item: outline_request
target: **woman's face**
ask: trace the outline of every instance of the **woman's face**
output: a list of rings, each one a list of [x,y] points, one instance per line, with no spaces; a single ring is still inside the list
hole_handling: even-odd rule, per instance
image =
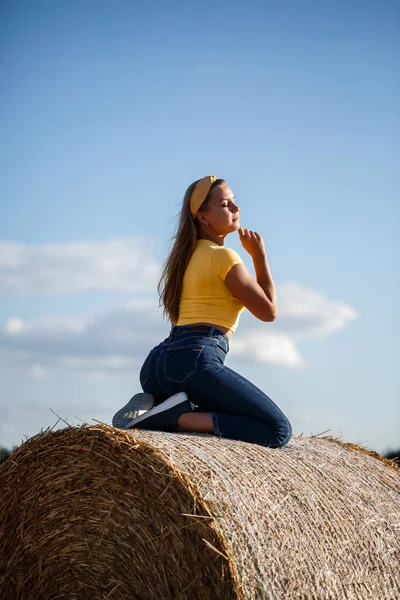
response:
[[[238,230],[240,226],[239,215],[239,208],[235,202],[233,193],[228,184],[224,183],[216,187],[212,190],[207,212],[199,213],[208,223],[208,228],[212,229],[217,235],[226,235],[231,232]]]

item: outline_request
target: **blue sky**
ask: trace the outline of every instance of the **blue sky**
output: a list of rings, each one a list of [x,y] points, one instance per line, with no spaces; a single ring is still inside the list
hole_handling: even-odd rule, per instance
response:
[[[156,285],[185,189],[194,180],[208,173],[227,179],[241,208],[241,224],[263,234],[278,293],[279,317],[273,324],[261,323],[246,312],[233,339],[227,364],[253,381],[277,402],[292,421],[294,433],[330,433],[379,451],[400,447],[399,383],[399,207],[400,5],[395,1],[310,2],[175,2],[33,1],[4,0],[1,4],[0,191],[0,445],[10,446],[57,422],[52,410],[71,423],[94,419],[110,422],[113,413],[140,388],[137,372],[149,349],[169,334],[157,305]],[[253,265],[235,236],[230,235],[225,244],[239,251],[250,270]]]

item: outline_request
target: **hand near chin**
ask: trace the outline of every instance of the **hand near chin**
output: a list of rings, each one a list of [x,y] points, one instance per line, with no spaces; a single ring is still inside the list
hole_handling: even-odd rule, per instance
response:
[[[243,247],[250,255],[253,258],[260,255],[266,255],[266,252],[264,242],[262,236],[257,232],[240,227],[238,230],[240,240]]]

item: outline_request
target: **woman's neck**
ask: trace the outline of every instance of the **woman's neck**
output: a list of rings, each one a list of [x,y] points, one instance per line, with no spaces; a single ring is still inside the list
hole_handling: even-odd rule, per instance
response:
[[[198,240],[202,239],[214,242],[215,244],[220,246],[224,246],[224,237],[217,237],[219,236],[212,237],[212,236],[205,233],[200,233],[198,237]]]

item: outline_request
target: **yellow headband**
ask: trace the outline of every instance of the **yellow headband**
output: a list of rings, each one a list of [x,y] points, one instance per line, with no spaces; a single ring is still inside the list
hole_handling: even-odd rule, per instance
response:
[[[191,196],[190,205],[191,214],[195,218],[198,211],[200,207],[203,203],[208,194],[213,183],[217,180],[217,176],[211,175],[213,176],[207,176],[200,180],[196,185]]]

